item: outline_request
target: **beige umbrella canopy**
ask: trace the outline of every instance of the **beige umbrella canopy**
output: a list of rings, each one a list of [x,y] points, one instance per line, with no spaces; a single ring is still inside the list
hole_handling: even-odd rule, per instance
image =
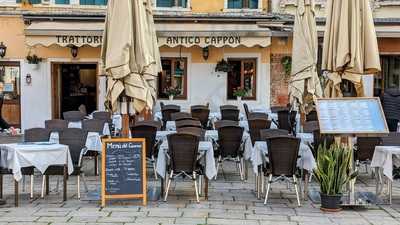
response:
[[[291,73],[292,75],[289,86],[289,91],[291,104],[294,105],[299,104],[301,111],[306,112],[310,111],[313,107],[313,104],[315,97],[322,97],[322,90],[320,81],[317,72],[317,59],[318,43],[316,25],[314,6],[314,0],[297,0],[297,7],[294,26],[292,58],[292,69]]]
[[[354,83],[358,96],[363,96],[362,79],[362,74],[372,74],[380,71],[380,66],[379,53],[372,13],[370,6],[369,0],[328,0],[326,7],[327,11],[327,15],[326,28],[324,38],[322,69],[328,71],[328,79],[325,91],[325,97],[341,97],[340,84],[343,79],[347,79]]]
[[[152,10],[151,0],[109,0],[108,5],[103,39],[102,54],[103,65],[108,77],[107,98],[108,103],[112,105],[112,110],[116,111],[120,110],[119,99],[124,94],[132,99],[130,107],[137,112],[141,112],[147,107],[151,109],[155,103],[156,91],[156,80],[158,72],[161,71],[160,57],[154,25]]]

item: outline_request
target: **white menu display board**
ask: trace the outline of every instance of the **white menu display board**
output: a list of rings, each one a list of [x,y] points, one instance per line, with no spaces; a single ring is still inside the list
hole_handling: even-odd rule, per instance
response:
[[[319,120],[320,132],[324,134],[378,134],[387,134],[389,133],[384,113],[382,109],[381,103],[379,98],[334,98],[332,99],[317,99],[316,106]]]

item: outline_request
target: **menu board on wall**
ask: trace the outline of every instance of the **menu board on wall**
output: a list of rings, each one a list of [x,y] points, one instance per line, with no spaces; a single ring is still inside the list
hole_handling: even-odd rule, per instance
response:
[[[387,134],[389,133],[384,113],[382,109],[381,103],[379,98],[335,98],[331,99],[317,99],[316,106],[319,120],[320,132],[324,134],[335,134],[360,135]]]
[[[102,205],[104,208],[106,200],[111,199],[131,199],[142,198],[144,206],[147,202],[146,170],[146,164],[145,141],[144,139],[103,139],[102,164]]]

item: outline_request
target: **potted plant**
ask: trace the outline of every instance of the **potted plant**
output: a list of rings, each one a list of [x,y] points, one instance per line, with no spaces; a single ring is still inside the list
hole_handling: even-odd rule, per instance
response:
[[[28,55],[26,58],[26,59],[28,62],[28,64],[31,64],[34,70],[35,68],[35,70],[38,69],[39,65],[39,64],[42,60],[42,58],[38,57],[38,56],[34,54],[32,55]]]
[[[357,176],[356,172],[352,173],[350,169],[352,157],[352,151],[349,149],[340,145],[336,144],[331,145],[328,149],[325,144],[319,146],[317,160],[317,167],[314,172],[316,178],[320,185],[321,209],[322,211],[336,212],[341,210],[340,204],[341,202],[343,188],[349,181],[353,179]]]
[[[169,96],[169,100],[171,101],[175,98],[174,97],[178,96],[181,92],[181,90],[177,87],[169,87],[165,89],[165,93]]]
[[[233,96],[237,97],[237,100],[240,101],[242,100],[242,97],[246,96],[248,92],[249,91],[245,88],[237,87],[239,88],[235,88],[233,92]]]

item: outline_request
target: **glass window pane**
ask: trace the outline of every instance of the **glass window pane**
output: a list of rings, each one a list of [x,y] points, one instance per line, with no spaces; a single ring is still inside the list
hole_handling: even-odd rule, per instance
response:
[[[243,0],[228,0],[228,8],[231,9],[239,9],[243,8]]]
[[[245,92],[244,99],[256,99],[256,59],[229,59],[228,62],[233,70],[228,73],[228,85],[227,90],[228,100],[232,100],[236,99],[237,91],[242,90],[242,92]]]
[[[178,6],[183,8],[187,8],[187,0],[179,0],[178,2]]]
[[[159,74],[158,81],[158,98],[167,98],[171,95],[174,95],[174,97],[182,99],[186,99],[186,89],[185,91],[187,81],[186,77],[187,73],[187,58],[162,58],[162,67],[163,71]]]
[[[80,0],[80,4],[83,5],[105,5],[107,4],[107,0]]]
[[[55,0],[55,3],[58,4],[70,4],[69,0]]]
[[[249,8],[252,9],[258,9],[258,1],[260,0],[249,0]]]
[[[157,2],[156,1],[157,5],[155,6],[160,7],[172,7],[174,4],[174,0],[156,0]]]
[[[41,2],[41,0],[30,0],[31,4],[40,4]],[[16,0],[16,3],[21,3],[21,0]]]

